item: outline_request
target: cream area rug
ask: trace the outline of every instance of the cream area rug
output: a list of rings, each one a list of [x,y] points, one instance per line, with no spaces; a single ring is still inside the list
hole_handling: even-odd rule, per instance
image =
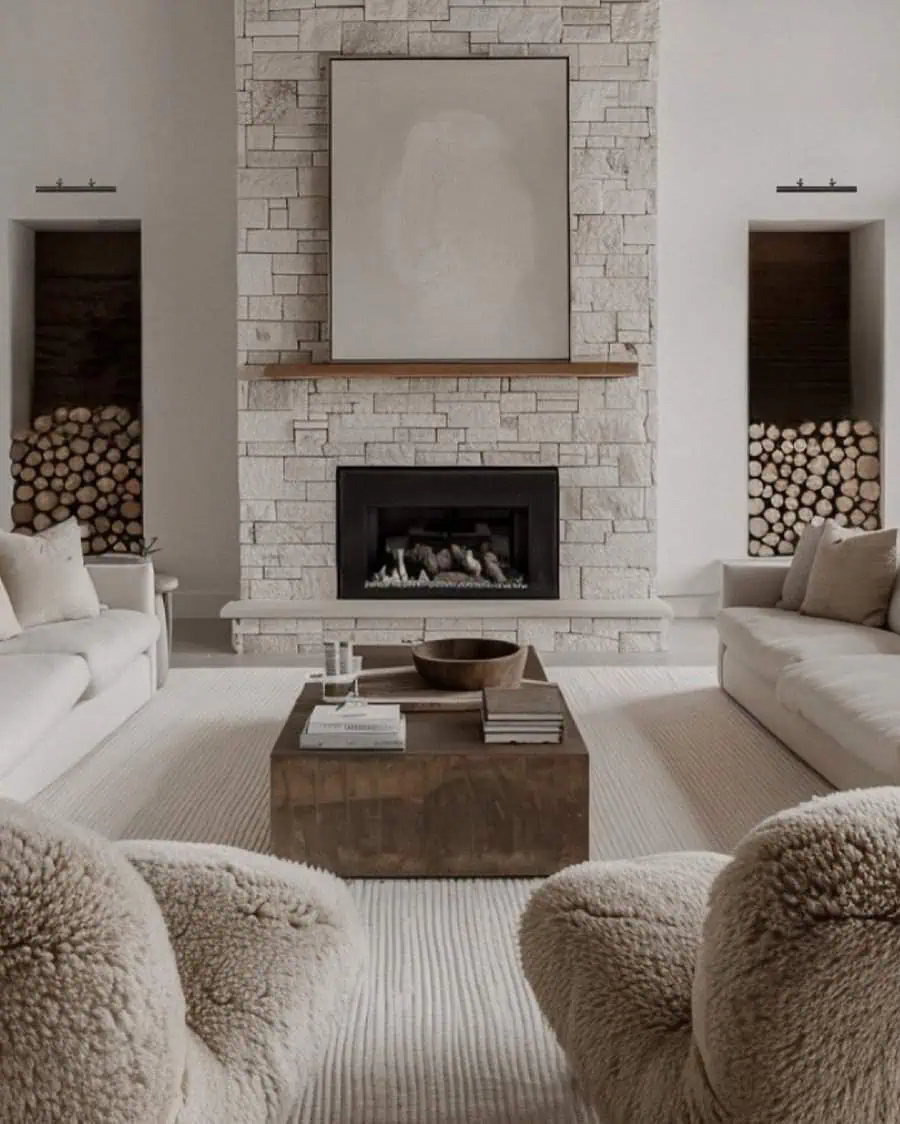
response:
[[[295,1117],[295,1124],[603,1124],[581,1103],[558,1048],[546,1030],[518,968],[515,937],[518,916],[534,883],[522,880],[357,881],[352,888],[370,933],[369,976]],[[729,850],[759,819],[830,788],[718,690],[713,668],[554,668],[591,752],[591,857],[602,859],[675,849]],[[264,851],[268,844],[268,753],[303,681],[303,669],[174,669],[165,690],[93,754],[33,801],[49,813],[81,822],[111,837],[155,837],[227,843]]]

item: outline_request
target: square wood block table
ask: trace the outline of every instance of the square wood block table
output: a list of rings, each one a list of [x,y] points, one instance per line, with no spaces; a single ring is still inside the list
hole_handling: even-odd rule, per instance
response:
[[[319,866],[345,877],[540,877],[589,858],[589,759],[587,749],[568,707],[564,706],[565,734],[560,745],[484,744],[479,711],[407,711],[407,749],[401,753],[372,750],[300,750],[299,735],[311,710],[321,699],[321,685],[306,684],[271,753],[271,835],[274,854]],[[357,647],[364,669],[413,666],[409,646]],[[529,680],[548,680],[534,649],[530,648],[524,674]]]

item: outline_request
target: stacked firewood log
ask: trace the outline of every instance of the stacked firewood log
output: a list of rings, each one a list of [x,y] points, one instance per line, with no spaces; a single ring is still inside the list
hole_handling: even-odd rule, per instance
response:
[[[869,421],[806,422],[792,428],[753,422],[749,428],[749,554],[757,556],[791,555],[803,527],[818,517],[831,518],[839,525],[871,530],[880,527],[879,502],[881,493],[878,437]]]
[[[61,407],[35,419],[33,426],[16,432],[12,439],[11,458],[14,483],[13,525],[20,533],[37,533],[74,515],[81,525],[84,553],[140,552],[143,536],[141,422],[126,408],[111,405],[92,410],[86,407]]]

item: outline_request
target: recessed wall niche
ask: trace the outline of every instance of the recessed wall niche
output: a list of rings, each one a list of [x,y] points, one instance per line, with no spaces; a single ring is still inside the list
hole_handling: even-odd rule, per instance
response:
[[[884,223],[876,222],[845,228],[818,225],[805,229],[765,229],[749,231],[748,399],[749,409],[748,551],[752,556],[791,555],[806,523],[832,517],[839,525],[870,530],[880,526],[881,475],[880,440],[884,375]]]
[[[19,347],[14,347],[17,410],[10,456],[14,481],[12,517],[15,530],[32,534],[75,515],[80,523],[85,554],[140,552],[143,539],[141,409],[141,237],[139,229],[49,229],[23,230],[18,281],[31,292],[17,294]]]

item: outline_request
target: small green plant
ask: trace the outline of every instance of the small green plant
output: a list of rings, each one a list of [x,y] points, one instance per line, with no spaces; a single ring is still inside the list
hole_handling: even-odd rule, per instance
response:
[[[135,536],[130,543],[130,552],[141,556],[147,558],[160,551],[161,547],[159,546],[157,537],[147,539],[143,536]]]

